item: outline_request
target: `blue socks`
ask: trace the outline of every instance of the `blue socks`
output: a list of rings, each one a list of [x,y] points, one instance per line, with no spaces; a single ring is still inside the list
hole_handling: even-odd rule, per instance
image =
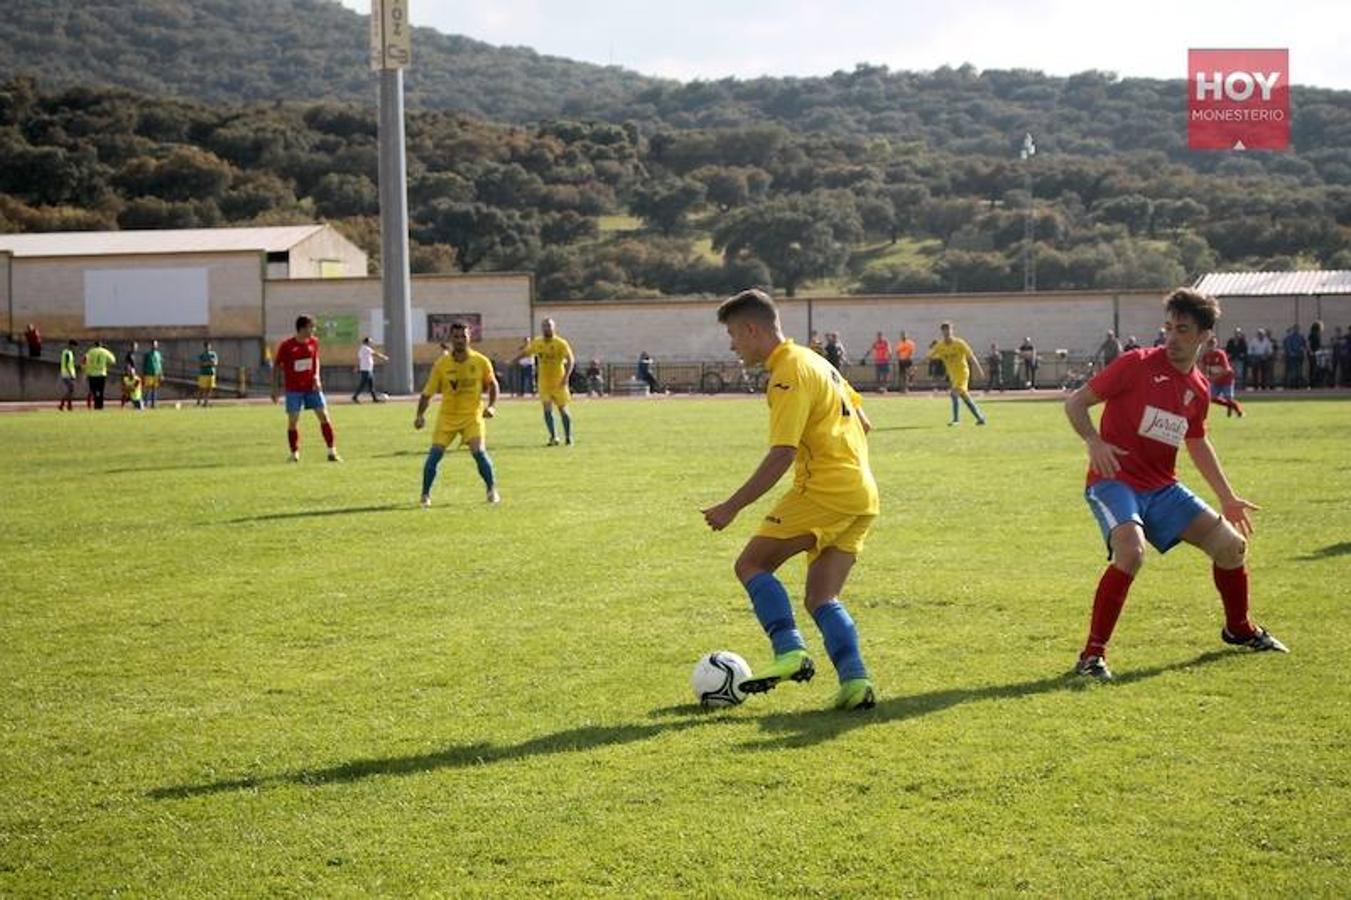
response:
[[[983,419],[982,413],[969,395],[963,395],[962,399],[967,407],[978,421]]]
[[[543,415],[549,434],[550,440],[556,440],[556,433],[552,410],[545,410]],[[565,416],[565,422],[567,421]]]
[[[478,471],[486,486],[490,490],[494,487],[495,481],[495,475],[492,462],[486,451],[479,451],[472,454],[476,464]]]
[[[867,677],[867,671],[860,655],[857,632],[854,621],[838,600],[832,600],[814,610],[813,616],[822,634],[828,654],[836,670],[840,681]]]
[[[762,572],[751,578],[744,586],[749,595],[755,613],[763,629],[769,637],[776,656],[794,650],[805,649],[805,643],[795,625],[790,599],[782,583],[772,573]]]
[[[443,447],[434,444],[429,450],[424,464],[422,490],[423,496],[429,496],[437,474],[437,469],[445,451]]]
[[[952,411],[951,417],[951,421],[956,422],[959,418],[959,411],[958,398],[956,394],[950,394],[951,407]]]
[[[565,438],[569,443],[571,440],[571,420],[566,410],[560,408],[560,415],[563,425]]]

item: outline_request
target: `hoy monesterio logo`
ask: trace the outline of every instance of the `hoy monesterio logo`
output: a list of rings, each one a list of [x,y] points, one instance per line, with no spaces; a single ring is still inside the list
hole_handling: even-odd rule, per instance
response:
[[[1283,150],[1289,148],[1290,118],[1288,49],[1194,49],[1188,51],[1188,136],[1190,148],[1202,150]]]

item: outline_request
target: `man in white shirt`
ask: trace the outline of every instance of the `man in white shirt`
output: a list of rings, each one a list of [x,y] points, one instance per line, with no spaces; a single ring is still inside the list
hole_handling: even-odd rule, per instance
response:
[[[381,398],[375,391],[373,379],[373,372],[377,359],[381,361],[387,361],[389,357],[372,347],[370,336],[363,338],[357,353],[357,368],[360,378],[357,388],[352,397],[354,403],[360,403],[360,395],[363,390],[368,390],[373,402],[381,402]]]

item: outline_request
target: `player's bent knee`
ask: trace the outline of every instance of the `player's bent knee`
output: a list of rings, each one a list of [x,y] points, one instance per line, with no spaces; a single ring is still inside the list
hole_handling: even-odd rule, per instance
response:
[[[1205,536],[1199,543],[1200,548],[1222,569],[1234,569],[1242,567],[1246,562],[1247,540],[1227,521],[1221,520]]]

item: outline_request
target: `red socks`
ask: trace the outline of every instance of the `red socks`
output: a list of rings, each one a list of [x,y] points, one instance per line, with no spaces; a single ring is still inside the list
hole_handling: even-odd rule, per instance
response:
[[[287,432],[288,442],[292,452],[298,452],[299,444],[299,433],[297,429],[288,429]]]
[[[329,449],[333,448],[335,439],[334,432],[330,422],[321,422],[321,430],[326,444]]]
[[[1094,600],[1089,634],[1081,658],[1094,655],[1105,656],[1106,648],[1125,602],[1133,577],[1114,566],[1108,566],[1099,582]]]
[[[1214,565],[1212,571],[1214,583],[1220,594],[1224,609],[1226,628],[1231,635],[1244,639],[1255,633],[1256,629],[1248,619],[1249,603],[1249,580],[1246,566],[1235,569],[1223,569]]]

